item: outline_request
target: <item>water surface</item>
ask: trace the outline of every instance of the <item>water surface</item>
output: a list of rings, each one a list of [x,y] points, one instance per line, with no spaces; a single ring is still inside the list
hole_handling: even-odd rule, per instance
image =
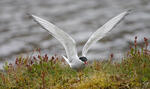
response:
[[[28,13],[34,14],[47,20],[50,21],[69,34],[74,38],[77,43],[77,49],[80,56],[83,46],[91,34],[95,31],[107,21],[118,14],[124,11],[129,9],[133,9],[133,12],[129,15],[110,33],[103,39],[92,45],[92,46],[88,53],[88,59],[99,59],[108,58],[111,53],[114,53],[114,56],[119,59],[125,54],[128,48],[129,44],[133,41],[135,36],[138,36],[138,42],[142,42],[144,37],[150,38],[149,31],[150,25],[150,0],[0,0],[0,59],[2,59],[1,64],[5,61],[9,59],[13,60],[17,55],[24,55],[24,54],[28,55],[33,49],[37,48],[41,48],[44,53],[51,55],[55,54],[60,55],[65,54],[64,48],[55,38],[51,36],[31,19],[27,14]]]

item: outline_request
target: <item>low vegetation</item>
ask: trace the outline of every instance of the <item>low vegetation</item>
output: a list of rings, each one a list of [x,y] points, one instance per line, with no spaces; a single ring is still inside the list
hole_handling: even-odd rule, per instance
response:
[[[23,57],[17,57],[15,63],[10,64],[6,63],[4,67],[4,71],[0,73],[0,89],[146,89],[150,88],[150,52],[147,47],[148,47],[148,42],[147,38],[144,38],[144,42],[143,47],[138,47],[137,44],[137,37],[135,37],[134,45],[130,49],[128,52],[127,56],[124,57],[120,63],[119,62],[115,62],[112,60],[113,55],[111,55],[110,59],[107,60],[109,61],[96,61],[91,64],[88,64],[85,69],[82,70],[77,72],[78,71],[73,70],[65,63],[64,59],[60,59],[56,56],[48,57],[47,54],[43,55],[40,55],[40,51],[39,49],[39,54],[37,56]]]

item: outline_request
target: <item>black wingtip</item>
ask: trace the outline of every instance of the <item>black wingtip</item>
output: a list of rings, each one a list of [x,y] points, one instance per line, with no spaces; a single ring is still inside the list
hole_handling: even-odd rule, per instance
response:
[[[26,13],[26,15],[29,15],[27,16],[37,22],[35,19],[35,16],[34,15],[30,13]]]
[[[39,24],[39,23],[36,19],[34,15],[30,13],[26,13],[29,17],[30,18],[34,20],[32,21],[34,21]]]
[[[30,17],[28,18],[33,18],[32,14],[27,12],[26,15]]]
[[[127,15],[134,12],[136,10],[132,9],[128,9],[127,11]]]

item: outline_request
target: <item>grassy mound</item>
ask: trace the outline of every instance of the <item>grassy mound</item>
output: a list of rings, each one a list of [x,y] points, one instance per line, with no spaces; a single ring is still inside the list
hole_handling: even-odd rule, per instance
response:
[[[135,37],[134,46],[135,47],[130,47],[130,49],[127,56],[123,59],[121,63],[113,62],[112,59],[112,55],[111,58],[107,61],[98,62],[96,61],[92,63],[94,64],[89,64],[85,69],[79,72],[73,70],[65,63],[63,59],[59,59],[55,56],[54,56],[50,58],[46,55],[42,55],[27,57],[17,57],[15,63],[11,64],[6,64],[4,67],[4,72],[0,72],[0,89],[132,89],[146,89],[150,88],[150,53],[148,49],[147,50],[148,44],[148,42],[146,38],[144,38],[144,44],[145,46],[139,49],[136,44],[138,43],[136,41],[137,37]]]

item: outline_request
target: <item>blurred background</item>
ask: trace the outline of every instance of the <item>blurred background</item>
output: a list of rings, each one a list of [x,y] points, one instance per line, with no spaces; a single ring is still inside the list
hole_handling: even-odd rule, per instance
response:
[[[17,55],[29,55],[33,50],[37,48],[41,48],[42,53],[46,53],[49,55],[55,55],[53,54],[62,55],[62,54],[66,55],[63,47],[55,38],[51,36],[31,19],[26,13],[30,13],[38,16],[51,22],[56,25],[74,38],[77,43],[77,49],[80,55],[83,46],[91,34],[95,31],[106,22],[113,17],[124,11],[129,9],[133,9],[133,12],[129,15],[103,39],[92,45],[92,46],[88,53],[88,59],[101,59],[108,58],[111,53],[113,53],[115,58],[119,59],[125,55],[126,55],[127,51],[135,36],[138,36],[138,43],[143,42],[143,37],[150,38],[150,0],[0,0],[0,61],[0,66],[5,60],[13,61]]]

